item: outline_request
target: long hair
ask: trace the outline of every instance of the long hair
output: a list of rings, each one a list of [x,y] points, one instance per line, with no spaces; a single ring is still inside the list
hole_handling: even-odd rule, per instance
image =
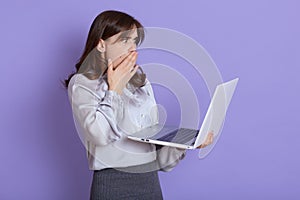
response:
[[[127,14],[123,12],[111,10],[109,10],[101,13],[95,18],[90,28],[85,46],[83,53],[80,58],[78,63],[75,65],[76,71],[68,76],[68,79],[63,81],[63,85],[67,88],[69,83],[72,76],[79,72],[86,76],[88,78],[92,80],[98,79],[98,78],[106,73],[108,66],[106,60],[101,59],[100,52],[96,50],[96,46],[97,46],[100,39],[105,40],[114,35],[118,33],[123,32],[128,33],[130,29],[136,28],[138,36],[136,43],[138,46],[143,42],[145,35],[144,28],[138,20]],[[138,70],[129,81],[132,85],[136,87],[142,87],[145,83],[146,76],[142,70],[139,66],[140,73]],[[94,59],[86,59],[89,56],[93,56]],[[88,60],[93,63],[85,63]]]

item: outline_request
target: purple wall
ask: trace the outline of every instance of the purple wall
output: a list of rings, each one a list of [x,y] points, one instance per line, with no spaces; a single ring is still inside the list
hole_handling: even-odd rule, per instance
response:
[[[184,199],[188,198],[200,199],[300,199],[300,161],[299,156],[300,148],[299,119],[300,81],[298,77],[300,64],[300,51],[299,2],[295,0],[275,1],[198,1],[178,3],[173,1],[87,1],[32,1],[8,1],[0,3],[1,38],[0,36],[2,75],[0,80],[1,94],[0,159],[0,199],[41,199],[45,200],[88,199],[91,176],[86,160],[84,147],[76,133],[66,92],[60,85],[59,80],[64,78],[72,71],[84,45],[89,27],[94,17],[103,10],[115,9],[127,12],[141,21],[144,25],[174,29],[188,35],[204,46],[219,68],[225,81],[240,76],[240,81],[229,109],[222,135],[213,151],[203,160],[198,159],[197,151],[190,152],[174,171],[167,173],[160,173],[161,183],[165,199]],[[175,60],[167,64],[175,67],[179,63]]]

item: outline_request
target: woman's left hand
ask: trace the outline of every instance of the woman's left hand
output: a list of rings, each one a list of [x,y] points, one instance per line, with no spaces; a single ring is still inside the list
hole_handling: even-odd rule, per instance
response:
[[[212,131],[210,132],[209,132],[204,143],[197,147],[198,148],[203,148],[209,145],[213,142],[213,138],[214,136]]]

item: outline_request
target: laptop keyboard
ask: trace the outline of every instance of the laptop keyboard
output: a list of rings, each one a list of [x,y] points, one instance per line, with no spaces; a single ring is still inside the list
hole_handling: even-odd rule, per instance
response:
[[[180,128],[164,136],[157,138],[154,137],[150,139],[153,139],[163,141],[176,143],[185,144],[191,141],[196,137],[199,130],[195,130],[184,128]]]

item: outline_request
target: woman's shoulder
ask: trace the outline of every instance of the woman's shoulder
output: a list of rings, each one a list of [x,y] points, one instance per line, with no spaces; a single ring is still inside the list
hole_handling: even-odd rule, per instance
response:
[[[74,74],[70,81],[71,82],[73,81],[74,84],[82,83],[93,82],[97,81],[97,79],[93,79],[95,80],[89,78],[85,75],[83,74],[77,73],[75,74]]]
[[[69,84],[68,89],[72,91],[76,88],[80,87],[81,88],[89,91],[94,93],[98,93],[99,96],[99,93],[105,93],[105,89],[106,91],[108,89],[108,85],[106,81],[105,77],[101,77],[96,79],[91,79],[86,76],[82,74],[75,74],[70,80]]]
[[[105,85],[106,83],[105,78],[103,77],[92,79],[83,74],[75,74],[70,80],[69,85],[71,86],[76,85],[80,85],[88,87],[93,87],[101,85]]]

